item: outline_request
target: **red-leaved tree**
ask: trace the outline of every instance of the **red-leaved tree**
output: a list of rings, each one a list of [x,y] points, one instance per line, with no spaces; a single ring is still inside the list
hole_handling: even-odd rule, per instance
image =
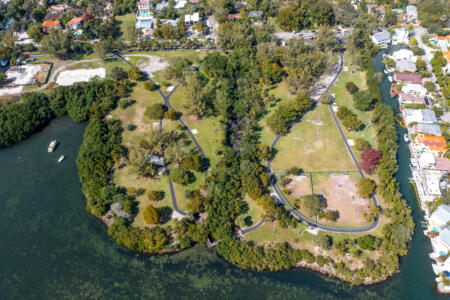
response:
[[[360,164],[365,173],[370,174],[372,174],[382,156],[381,152],[371,148],[367,148],[362,151],[360,158],[361,159]]]

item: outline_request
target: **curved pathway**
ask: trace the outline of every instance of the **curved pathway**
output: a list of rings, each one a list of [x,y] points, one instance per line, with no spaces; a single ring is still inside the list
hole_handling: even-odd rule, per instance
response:
[[[379,224],[380,218],[376,218],[374,222],[368,226],[360,228],[342,228],[323,225],[303,215],[293,207],[280,190],[276,182],[271,166],[271,162],[269,159],[267,165],[271,181],[272,188],[279,199],[282,203],[290,207],[289,211],[298,219],[306,223],[306,224],[314,226],[322,230],[331,232],[342,233],[361,233],[368,232],[376,228]],[[330,104],[329,107],[331,113],[332,113],[334,121],[339,131],[348,152],[362,177],[364,179],[364,175],[354,154],[346,139],[342,129]],[[339,70],[336,75],[324,92],[328,92],[337,80],[342,72],[344,63],[342,53],[339,54],[340,60]],[[273,149],[278,141],[282,137],[278,135],[271,145],[271,149]],[[290,123],[289,128],[290,128],[299,122],[300,120]],[[372,198],[375,205],[378,205],[375,195]]]
[[[203,150],[192,132],[183,120],[180,117],[178,120],[180,124],[184,127],[190,136],[197,148],[204,161],[206,161],[206,157]],[[180,210],[176,201],[176,196],[174,190],[173,184],[169,179],[169,185],[173,207],[175,212],[182,217],[187,216],[186,212]],[[164,102],[164,105],[172,109],[173,108],[170,102],[170,98],[175,91],[179,86],[181,84],[177,84],[174,88],[168,95],[164,94],[159,88],[158,90]],[[129,65],[133,67],[133,64],[127,60],[119,53],[115,53],[116,57],[122,60]],[[155,83],[150,77],[149,74],[144,73],[146,77],[150,82]],[[134,54],[136,55],[125,55],[128,56],[140,56],[147,57],[145,55]],[[161,118],[160,123],[160,128],[162,128],[163,121]],[[205,178],[207,175],[208,170],[205,170]]]
[[[238,231],[238,233],[241,237],[247,234],[252,231],[257,229],[263,225],[265,224],[264,218],[263,220],[262,218],[259,222],[252,226],[247,228],[244,228]]]

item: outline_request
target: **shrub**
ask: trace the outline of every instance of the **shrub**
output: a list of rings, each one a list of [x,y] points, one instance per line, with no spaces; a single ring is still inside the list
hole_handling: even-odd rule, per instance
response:
[[[144,221],[148,224],[158,224],[160,220],[160,216],[159,211],[158,209],[151,205],[147,206],[143,213],[143,217]]]
[[[338,111],[337,113],[337,117],[341,120],[344,126],[350,131],[357,131],[362,129],[363,125],[361,121],[358,118],[351,110],[344,106],[340,106]]]
[[[328,93],[322,93],[319,98],[319,102],[323,104],[329,105],[330,104],[334,101],[333,100],[332,96]]]
[[[146,108],[145,115],[151,119],[153,119],[158,120],[162,118],[164,114],[164,105],[157,103],[156,104],[152,104],[152,105]]]
[[[361,151],[367,148],[370,148],[370,146],[369,142],[362,138],[357,138],[354,140],[355,144],[355,148],[359,151]]]
[[[148,81],[147,80],[144,84],[144,88],[150,91],[153,91],[158,89],[158,87],[155,83]]]
[[[126,71],[123,68],[115,66],[111,71],[111,76],[113,80],[117,81],[121,81],[127,79],[128,79],[128,75]]]
[[[136,81],[141,80],[145,77],[138,67],[134,66],[128,70],[128,75],[129,79],[136,80]]]
[[[350,94],[354,94],[359,91],[359,88],[352,82],[347,82],[345,86],[347,90]]]
[[[354,107],[359,110],[362,111],[368,111],[372,109],[373,108],[374,100],[371,95],[370,91],[359,91],[354,94],[353,99]]]
[[[164,118],[171,120],[177,120],[178,118],[178,113],[174,110],[170,108],[164,113]]]
[[[193,154],[182,159],[180,166],[182,169],[187,170],[192,170],[198,172],[199,172],[203,171],[204,167],[204,161],[202,157],[198,154]]]
[[[360,164],[361,164],[362,169],[368,174],[372,174],[380,160],[382,156],[381,152],[371,148],[367,148],[365,149],[364,149],[360,156],[361,160]]]
[[[180,168],[176,168],[171,170],[169,176],[169,180],[179,184],[184,185],[191,183],[195,178],[191,172],[184,170]]]
[[[158,201],[163,199],[164,197],[164,192],[155,190],[150,190],[148,193],[148,200],[153,201]]]
[[[366,178],[361,178],[358,182],[356,186],[357,186],[358,192],[359,195],[364,198],[370,198],[372,194],[373,194],[376,188],[376,184],[373,180]]]

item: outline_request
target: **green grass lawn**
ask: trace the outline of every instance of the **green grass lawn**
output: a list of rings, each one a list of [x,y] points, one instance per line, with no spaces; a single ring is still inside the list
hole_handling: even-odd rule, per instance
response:
[[[279,243],[287,241],[291,242],[303,239],[305,224],[299,224],[296,229],[291,227],[287,228],[282,228],[276,223],[266,222],[263,226],[249,233],[245,236],[245,240],[249,241],[253,241],[257,243],[265,243],[270,242]]]
[[[279,101],[272,107],[268,107],[267,113],[259,122],[261,129],[260,136],[261,134],[260,142],[265,145],[270,146],[275,138],[276,136],[268,126],[266,125],[267,119],[280,104],[289,100],[294,99],[292,98],[296,97],[289,94],[288,87],[285,81],[281,81],[275,88],[270,91],[270,94],[274,95]]]
[[[198,130],[194,135],[205,153],[206,157],[210,160],[210,165],[213,166],[217,162],[218,158],[215,154],[220,146],[220,141],[223,134],[222,128],[218,121],[214,118],[206,118],[199,120],[196,117],[188,115],[185,106],[188,100],[185,92],[185,87],[179,86],[170,99],[171,104],[175,110],[182,113],[182,118],[191,131]]]
[[[179,49],[181,50],[151,51],[145,51],[133,52],[133,54],[146,54],[159,56],[167,59],[171,59],[175,57],[181,57],[186,58],[193,61],[195,65],[195,63],[197,63],[209,53],[207,52],[214,52],[211,50],[212,51],[206,50],[201,50]]]
[[[280,172],[285,171],[294,166],[301,168],[305,171],[331,171],[354,170],[356,169],[347,151],[340,135],[327,106],[318,104],[314,109],[306,114],[300,123],[296,124],[287,135],[282,137],[275,146],[277,152],[272,163],[274,172]]]
[[[123,33],[122,37],[126,40],[130,40],[130,38],[128,34],[128,28],[132,26],[134,27],[136,22],[136,14],[134,13],[129,13],[131,14],[126,14],[121,16],[117,16],[115,17],[118,22],[120,22],[120,28],[122,33]]]
[[[262,218],[263,210],[258,206],[254,200],[247,196],[246,196],[245,200],[248,206],[248,210],[245,214],[241,214],[235,221],[236,225],[240,226],[243,228],[251,226],[255,224],[261,220]],[[246,224],[245,220],[250,220],[249,224]]]
[[[370,113],[360,111],[354,108],[353,103],[353,96],[347,92],[345,87],[346,83],[351,82],[355,83],[360,90],[367,90],[366,81],[366,76],[364,72],[354,70],[348,63],[349,58],[347,53],[344,57],[344,64],[348,69],[347,71],[343,71],[340,77],[335,86],[331,89],[330,93],[336,94],[336,102],[337,106],[346,106],[352,110],[365,125],[364,130],[356,132],[350,132],[346,130],[344,126],[341,125],[345,133],[345,135],[348,139],[363,138],[366,140],[374,147],[376,146],[375,141],[375,132],[373,126],[370,126]]]
[[[123,61],[119,59],[108,59],[110,60],[105,60],[103,63],[106,70],[107,77],[108,76],[110,76],[111,72],[114,67],[120,67],[127,71],[132,67]]]
[[[103,62],[99,60],[100,61],[90,62],[82,62],[72,65],[65,70],[85,69],[92,69],[105,67]]]

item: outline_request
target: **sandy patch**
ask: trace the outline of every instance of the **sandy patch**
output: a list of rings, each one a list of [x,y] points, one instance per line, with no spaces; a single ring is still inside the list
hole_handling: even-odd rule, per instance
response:
[[[198,134],[198,130],[196,129],[192,129],[192,133],[195,135],[196,134]]]
[[[41,71],[42,67],[41,65],[33,65],[29,64],[31,65],[16,66],[10,67],[6,72],[7,78],[10,83],[9,84],[10,86],[14,86],[30,84],[33,83],[34,76],[39,72]]]
[[[97,68],[95,69],[81,69],[66,71],[61,72],[57,78],[56,83],[61,86],[69,86],[75,83],[80,82],[87,82],[91,79],[95,77],[106,78],[106,72],[105,68]]]
[[[168,89],[165,89],[169,92],[172,92],[173,91],[175,87],[172,85],[166,88]]]
[[[309,122],[317,126],[323,126],[324,124],[322,121],[318,120],[306,120]]]
[[[309,176],[294,176],[289,178],[293,179],[292,180],[287,186],[288,189],[291,190],[291,195],[297,198],[304,195],[310,195],[311,193],[311,189],[310,180]]]
[[[327,205],[327,209],[339,211],[339,219],[333,224],[345,226],[362,226],[367,224],[362,218],[362,214],[368,212],[370,209],[370,200],[360,198],[357,194],[357,190],[356,185],[357,181],[348,175],[338,174],[331,174],[329,177],[323,177],[313,176],[314,186],[314,192],[317,194],[322,194],[326,201]]]
[[[160,57],[152,55],[143,55],[141,56],[149,59],[148,60],[148,61],[141,60],[136,63],[139,68],[144,72],[148,74],[151,78],[153,76],[150,74],[166,69],[169,65],[169,63],[164,59]],[[142,55],[128,55],[124,57],[136,56],[140,56]]]
[[[23,89],[23,86],[18,86],[20,87],[10,88],[4,88],[0,89],[0,96],[6,95],[10,95],[17,94],[21,93]]]

